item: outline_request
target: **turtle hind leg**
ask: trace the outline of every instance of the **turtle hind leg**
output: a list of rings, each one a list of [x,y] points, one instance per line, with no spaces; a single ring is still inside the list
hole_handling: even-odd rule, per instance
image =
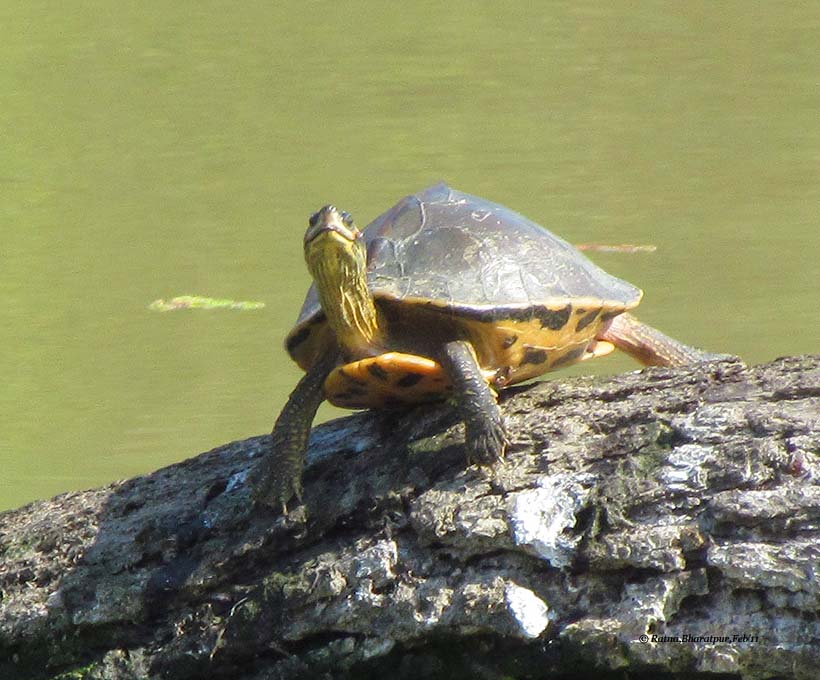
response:
[[[273,507],[280,506],[286,515],[287,511],[286,505],[294,496],[301,501],[302,487],[301,480],[312,422],[319,406],[324,399],[324,381],[336,363],[334,353],[312,367],[296,386],[279,415],[273,428],[269,453],[258,462],[250,477],[252,495],[256,501]]]
[[[629,313],[623,313],[614,318],[604,332],[599,335],[600,339],[611,343],[645,365],[664,366],[678,366],[730,357],[728,355],[711,353],[686,345],[643,323]]]
[[[467,455],[469,463],[490,464],[503,457],[508,442],[501,413],[495,397],[478,364],[473,349],[467,341],[459,340],[445,343],[439,360],[452,382],[457,406],[465,424]]]

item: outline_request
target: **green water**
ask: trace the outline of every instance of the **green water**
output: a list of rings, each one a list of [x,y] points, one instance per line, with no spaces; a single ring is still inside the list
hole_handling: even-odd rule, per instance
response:
[[[0,2],[0,508],[142,473],[229,441],[268,431],[298,374],[280,346],[309,281],[300,254],[306,215],[328,201],[346,207],[363,225],[404,195],[443,178],[460,189],[509,205],[573,242],[652,243],[653,254],[596,254],[599,264],[647,290],[641,317],[685,341],[760,362],[782,355],[820,351],[820,49],[820,3],[578,1],[542,3],[418,2],[402,7],[375,2],[111,3],[91,1],[65,4]],[[264,311],[151,312],[151,300],[186,293],[267,302]],[[635,367],[628,359],[611,357],[582,371],[622,371]]]

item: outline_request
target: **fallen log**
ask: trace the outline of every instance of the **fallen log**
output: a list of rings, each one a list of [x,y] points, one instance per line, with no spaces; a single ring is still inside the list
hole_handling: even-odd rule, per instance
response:
[[[35,680],[42,678],[376,678],[560,678],[593,673],[605,677],[815,678],[820,657],[820,356],[787,358],[754,368],[726,360],[677,369],[653,368],[622,375],[551,381],[507,390],[501,403],[512,441],[505,463],[491,470],[465,467],[462,428],[450,407],[433,405],[404,412],[361,413],[320,426],[313,431],[303,504],[286,516],[251,504],[246,478],[265,450],[268,436],[232,443],[152,474],[86,492],[66,494],[0,515],[0,678]]]

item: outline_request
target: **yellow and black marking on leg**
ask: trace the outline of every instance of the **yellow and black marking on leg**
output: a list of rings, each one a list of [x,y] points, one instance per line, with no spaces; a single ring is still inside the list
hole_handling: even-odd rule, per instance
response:
[[[710,353],[684,344],[641,322],[631,314],[622,314],[612,319],[611,323],[601,335],[602,339],[611,343],[645,365],[668,366],[679,366],[722,358],[728,355]]]
[[[324,386],[326,399],[331,403],[342,408],[392,408],[443,399],[452,394],[452,384],[439,363],[424,357],[397,352],[389,352],[336,367],[328,377]]]

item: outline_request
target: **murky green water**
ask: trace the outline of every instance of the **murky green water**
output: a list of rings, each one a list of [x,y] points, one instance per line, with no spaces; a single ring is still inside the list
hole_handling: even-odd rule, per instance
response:
[[[363,225],[402,196],[440,179],[519,210],[572,241],[653,243],[654,254],[595,254],[601,265],[647,290],[641,317],[686,341],[760,362],[781,355],[820,351],[820,49],[820,6],[815,2],[773,3],[551,2],[536,11],[531,4],[417,2],[401,8],[383,3],[257,2],[148,2],[125,6],[93,1],[65,4],[0,2],[0,419],[0,508],[145,472],[225,442],[268,431],[298,373],[280,346],[309,282],[300,257],[303,228],[309,212],[329,201],[350,209]],[[261,312],[150,312],[151,300],[186,293],[266,301]],[[583,370],[618,371],[635,367],[626,358],[608,358]]]

